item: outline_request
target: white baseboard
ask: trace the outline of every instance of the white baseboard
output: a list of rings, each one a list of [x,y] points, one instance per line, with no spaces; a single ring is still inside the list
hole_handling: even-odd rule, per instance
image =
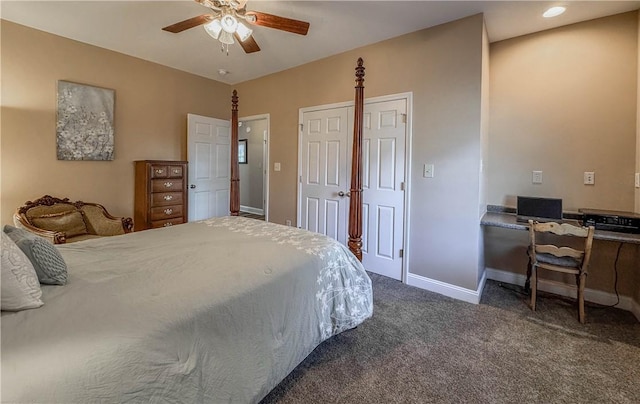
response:
[[[410,273],[407,274],[407,283],[408,285],[431,291],[437,293],[456,299],[475,304],[479,303],[484,286],[487,278],[485,271],[476,290],[472,290],[425,277]]]
[[[264,215],[264,210],[262,209],[252,207],[241,205],[240,206],[240,211],[253,214],[260,215]]]
[[[526,279],[526,275],[489,268],[486,269],[482,277],[476,290],[472,290],[425,277],[411,273],[407,274],[407,284],[413,286],[447,296],[456,299],[475,304],[479,303],[486,280],[488,279],[511,284],[524,285]],[[576,294],[575,287],[564,283],[539,278],[538,285],[539,290],[555,294],[566,297],[571,297],[575,298]],[[611,305],[616,303],[617,299],[615,294],[587,288],[585,290],[585,300],[591,302],[603,305]],[[616,307],[625,310],[630,311],[640,322],[640,304],[630,297],[626,296],[620,296],[620,301]]]
[[[538,284],[538,289],[547,292],[567,297],[576,297],[576,288],[571,285],[551,280],[539,279]],[[485,274],[488,279],[511,284],[524,285],[526,279],[526,275],[490,268],[486,268]],[[616,303],[617,299],[615,294],[601,291],[593,289],[585,288],[585,301],[587,301],[603,305],[612,305]],[[620,296],[620,303],[615,307],[632,312],[640,322],[640,304],[628,296]]]

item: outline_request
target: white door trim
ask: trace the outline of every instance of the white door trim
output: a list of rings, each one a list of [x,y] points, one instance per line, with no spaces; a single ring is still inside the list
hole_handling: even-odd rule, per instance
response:
[[[269,160],[270,138],[270,113],[261,114],[244,117],[239,118],[239,121],[248,121],[253,120],[266,119],[267,123],[267,129],[266,142],[264,146],[263,159],[263,164],[265,172],[264,175],[263,194],[264,202],[263,210],[264,210],[265,221],[269,222],[269,177],[270,167]]]
[[[402,263],[402,273],[401,278],[403,283],[407,283],[408,279],[409,258],[410,212],[410,206],[411,162],[412,138],[413,92],[406,92],[368,98],[365,98],[364,104],[370,103],[401,100],[406,100],[407,112],[405,152],[405,196],[404,205],[404,251]],[[354,106],[354,101],[349,101],[302,108],[299,109],[298,130],[298,169],[296,183],[297,181],[297,227],[301,222],[301,192],[302,190],[300,181],[302,173],[302,162],[300,158],[302,154],[302,132],[301,128],[304,113],[308,112]]]

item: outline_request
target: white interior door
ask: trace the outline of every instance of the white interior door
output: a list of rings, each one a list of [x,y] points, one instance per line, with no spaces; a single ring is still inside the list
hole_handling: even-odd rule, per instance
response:
[[[225,216],[229,214],[230,190],[230,122],[223,120],[192,114],[188,114],[188,150],[189,172],[189,198],[188,221],[195,221],[220,216]]]
[[[404,232],[404,199],[406,124],[407,99],[398,100],[366,103],[364,108],[363,137],[363,264],[367,270],[396,279],[402,280],[402,255]]]
[[[396,279],[402,280],[402,251],[404,247],[405,163],[407,136],[407,97],[381,101],[366,101],[364,108],[363,137],[363,264],[367,270]],[[351,150],[353,135],[353,107],[322,108],[302,113],[299,158],[300,164],[299,168],[300,176],[298,220],[299,226],[308,230],[326,234],[345,244],[348,238],[348,196],[340,196],[341,191],[345,193],[350,189]]]
[[[348,107],[304,112],[302,116],[300,143],[299,213],[298,226],[311,231],[324,234],[346,244],[347,220],[349,199],[346,195],[349,190],[347,166],[349,146],[349,138]]]

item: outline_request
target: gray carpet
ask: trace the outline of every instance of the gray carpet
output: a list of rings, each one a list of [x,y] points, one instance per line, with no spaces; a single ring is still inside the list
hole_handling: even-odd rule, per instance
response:
[[[374,287],[374,316],[356,329],[345,332],[323,343],[263,400],[261,404],[276,403],[512,403],[523,402],[546,403],[640,403],[640,324],[630,312],[587,304],[587,324],[581,325],[577,319],[577,308],[574,301],[539,292],[538,309],[533,313],[527,306],[528,298],[518,286],[487,281],[480,305],[469,304],[409,286],[382,276],[371,275]]]

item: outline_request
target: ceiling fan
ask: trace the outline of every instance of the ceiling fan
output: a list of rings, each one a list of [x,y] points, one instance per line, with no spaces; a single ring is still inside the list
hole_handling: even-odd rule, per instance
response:
[[[309,28],[309,23],[256,11],[246,11],[247,0],[194,0],[198,3],[213,10],[213,14],[205,14],[185,20],[161,29],[173,33],[179,33],[188,29],[204,24],[205,31],[211,36],[221,42],[223,52],[225,47],[228,55],[228,46],[232,44],[237,40],[246,53],[253,53],[261,50],[252,35],[253,31],[245,25],[243,21],[253,25],[277,29],[301,35],[306,35]]]

